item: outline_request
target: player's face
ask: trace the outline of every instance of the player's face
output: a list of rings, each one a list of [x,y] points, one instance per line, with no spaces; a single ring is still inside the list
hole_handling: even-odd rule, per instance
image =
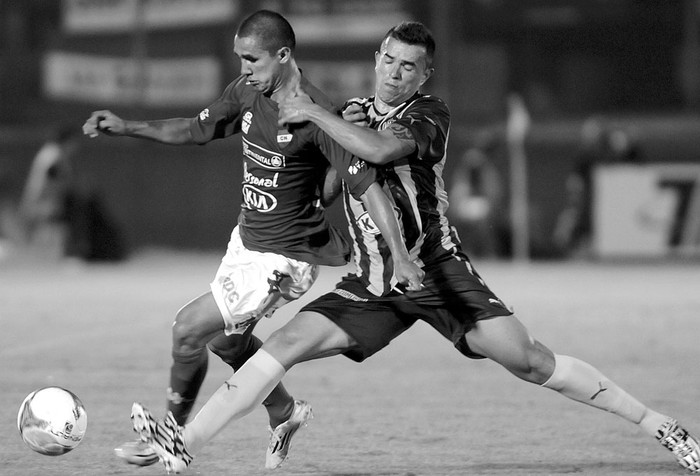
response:
[[[254,36],[246,37],[240,37],[236,36],[234,40],[234,53],[239,57],[241,64],[241,74],[246,76],[248,83],[262,93],[268,95],[278,88],[281,81],[281,71],[280,56],[276,54],[272,54],[268,51],[261,48],[258,38]]]
[[[420,87],[430,76],[433,70],[427,65],[427,56],[425,47],[417,45],[410,45],[389,37],[383,42],[379,51],[375,53],[375,95],[383,102],[390,106],[396,106],[402,103],[418,91]]]

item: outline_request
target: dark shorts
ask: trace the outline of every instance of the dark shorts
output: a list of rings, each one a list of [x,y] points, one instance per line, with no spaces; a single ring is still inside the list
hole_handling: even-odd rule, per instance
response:
[[[512,315],[512,311],[489,289],[464,254],[458,253],[444,258],[425,267],[424,288],[420,291],[402,293],[396,290],[387,296],[377,297],[370,293],[361,279],[354,275],[349,275],[336,285],[335,290],[320,297],[302,308],[302,310],[320,313],[335,323],[358,343],[343,354],[359,363],[379,351],[418,320],[424,321],[453,343],[460,352],[471,358],[484,358],[469,349],[465,336],[479,320]]]

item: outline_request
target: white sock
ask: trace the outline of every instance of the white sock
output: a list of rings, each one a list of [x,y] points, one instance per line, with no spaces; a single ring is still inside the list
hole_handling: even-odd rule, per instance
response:
[[[260,349],[227,381],[212,395],[192,421],[187,424],[183,431],[183,438],[188,451],[192,454],[196,453],[230,421],[244,416],[260,405],[276,385],[280,382],[286,371],[282,365],[266,351]]]
[[[542,386],[554,390],[571,399],[616,414],[633,423],[637,424],[647,433],[654,436],[660,425],[669,418],[648,408],[611,381],[597,369],[587,363],[573,357],[562,355],[555,355],[556,362],[554,372]]]

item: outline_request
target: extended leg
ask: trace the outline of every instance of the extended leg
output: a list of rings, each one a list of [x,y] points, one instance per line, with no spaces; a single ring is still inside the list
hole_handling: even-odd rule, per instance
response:
[[[674,419],[650,409],[625,391],[590,364],[573,357],[555,354],[541,343],[532,339],[525,328],[514,316],[479,321],[475,329],[466,335],[471,349],[497,362],[519,378],[551,389],[571,399],[615,414],[639,426],[643,431],[659,440],[665,447],[672,451],[682,466],[696,472],[700,472],[700,446]]]
[[[184,430],[184,436],[188,449],[195,453],[230,421],[244,416],[263,401],[289,368],[299,362],[338,354],[351,345],[351,338],[337,326],[322,315],[308,312],[302,312],[272,334],[260,350],[252,357],[222,386],[216,391],[192,421]]]

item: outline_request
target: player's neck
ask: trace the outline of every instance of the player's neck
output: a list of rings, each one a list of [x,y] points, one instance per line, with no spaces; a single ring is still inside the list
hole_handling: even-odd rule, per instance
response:
[[[279,103],[290,94],[294,94],[297,89],[297,85],[301,82],[301,72],[294,61],[292,59],[289,66],[285,71],[278,87],[274,89],[270,97],[275,102]]]

